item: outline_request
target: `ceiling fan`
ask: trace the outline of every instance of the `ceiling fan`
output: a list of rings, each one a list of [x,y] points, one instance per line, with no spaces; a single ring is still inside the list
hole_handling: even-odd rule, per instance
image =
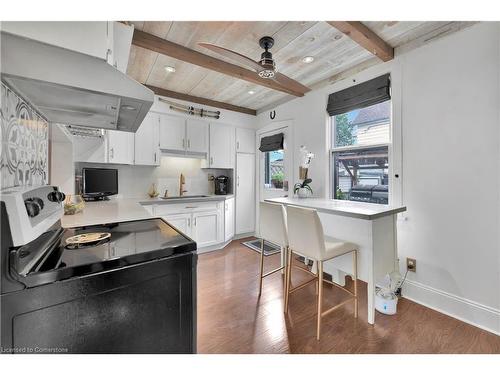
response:
[[[255,71],[262,79],[271,79],[278,83],[281,86],[289,90],[298,94],[297,96],[302,96],[311,89],[294,80],[278,72],[271,52],[269,51],[274,44],[274,39],[269,36],[264,36],[259,40],[259,44],[264,50],[259,61],[255,61],[248,57],[231,50],[209,43],[200,42],[199,45],[241,64]]]

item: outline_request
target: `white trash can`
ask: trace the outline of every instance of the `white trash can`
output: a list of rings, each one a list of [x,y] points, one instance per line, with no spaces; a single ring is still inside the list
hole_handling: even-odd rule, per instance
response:
[[[392,315],[396,314],[397,310],[397,305],[398,299],[394,292],[384,288],[376,287],[375,300],[375,307],[378,312],[388,315]]]

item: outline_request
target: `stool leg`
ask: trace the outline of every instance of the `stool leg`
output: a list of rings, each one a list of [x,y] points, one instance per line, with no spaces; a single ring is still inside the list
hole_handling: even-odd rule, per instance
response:
[[[259,296],[260,296],[262,291],[263,277],[263,273],[264,255],[264,239],[261,239],[261,247],[260,266],[260,271],[259,290]]]
[[[358,316],[358,287],[357,262],[357,251],[356,249],[353,253],[353,258],[354,278],[354,317],[357,318]]]
[[[289,299],[291,278],[292,260],[292,250],[289,248],[287,248],[286,278],[285,297],[285,307],[284,309],[285,313],[289,313],[288,312]]]
[[[321,320],[322,310],[323,283],[323,262],[319,261],[318,262],[318,303],[317,310],[318,308],[317,315],[317,340],[320,340]]]

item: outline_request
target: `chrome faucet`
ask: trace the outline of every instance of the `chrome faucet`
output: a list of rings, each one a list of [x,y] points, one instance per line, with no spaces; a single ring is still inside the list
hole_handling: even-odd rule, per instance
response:
[[[183,196],[183,193],[187,192],[187,190],[184,190],[185,180],[185,178],[183,174],[181,173],[180,177],[179,190],[179,196]]]

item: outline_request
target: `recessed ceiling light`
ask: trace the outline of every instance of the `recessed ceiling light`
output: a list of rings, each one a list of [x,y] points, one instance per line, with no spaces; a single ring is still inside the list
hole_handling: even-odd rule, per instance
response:
[[[302,61],[303,62],[307,64],[308,63],[312,63],[314,61],[314,57],[312,56],[307,56],[303,58]]]
[[[254,92],[256,91],[250,90],[249,89],[248,94],[252,95],[256,93]]]
[[[164,68],[167,72],[172,73],[176,71],[175,67],[169,66],[165,66]]]

